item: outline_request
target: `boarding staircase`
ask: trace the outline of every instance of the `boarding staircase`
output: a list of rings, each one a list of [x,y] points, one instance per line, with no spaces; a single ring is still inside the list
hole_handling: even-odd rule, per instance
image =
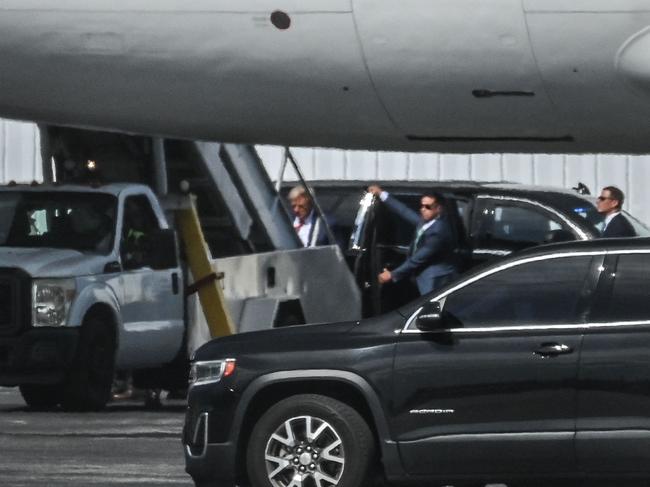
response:
[[[168,186],[171,193],[183,190],[196,195],[196,205],[203,232],[213,257],[224,257],[277,250],[298,249],[299,243],[285,209],[253,146],[240,144],[228,144],[174,140],[165,140],[165,150]]]

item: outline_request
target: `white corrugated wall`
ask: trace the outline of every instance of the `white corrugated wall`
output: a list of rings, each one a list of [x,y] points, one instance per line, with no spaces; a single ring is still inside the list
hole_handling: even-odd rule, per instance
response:
[[[0,120],[0,183],[6,183],[10,181],[23,182],[42,181],[42,169],[40,149],[40,139],[38,130],[35,124]]]
[[[398,179],[405,180],[446,180],[453,179],[490,181],[503,180],[568,188],[575,186],[580,181],[587,185],[595,194],[602,186],[617,185],[626,193],[626,208],[643,221],[650,224],[650,194],[645,187],[650,175],[650,156],[600,155],[566,155],[490,154],[466,155],[353,151],[295,148],[293,153],[307,179],[345,179],[372,180]],[[16,181],[25,182],[42,180],[38,129],[34,124],[0,120],[0,182]],[[283,148],[259,145],[258,150],[272,179],[276,180],[283,156]],[[285,179],[292,180],[296,176],[288,170]]]
[[[291,150],[306,179],[413,180],[458,180],[507,181],[570,188],[581,182],[587,185],[595,195],[603,186],[614,185],[622,189],[626,195],[625,207],[633,214],[650,225],[650,193],[646,189],[646,182],[650,180],[650,156],[632,156],[607,154],[599,155],[491,154],[459,155],[451,154],[423,153],[370,152],[298,148]],[[276,179],[284,156],[284,149],[272,146],[259,146],[258,150],[272,179]],[[285,180],[293,180],[297,177],[289,168],[285,174]]]

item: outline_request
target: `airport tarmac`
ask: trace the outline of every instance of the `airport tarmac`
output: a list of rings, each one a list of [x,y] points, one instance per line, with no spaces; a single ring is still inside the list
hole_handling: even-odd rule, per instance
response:
[[[0,388],[0,485],[15,487],[79,487],[83,486],[102,487],[134,487],[141,486],[190,487],[194,484],[184,470],[184,458],[180,439],[185,407],[184,401],[167,401],[161,410],[149,411],[138,401],[126,401],[110,404],[104,412],[95,413],[36,412],[28,410],[17,388]]]
[[[0,388],[0,486],[19,487],[193,487],[192,479],[184,472],[184,459],[181,441],[181,433],[184,416],[185,400],[165,401],[160,410],[145,410],[143,402],[132,400],[110,403],[104,411],[93,413],[38,412],[27,408],[17,388]],[[484,487],[508,487],[503,484],[489,484]],[[534,487],[558,487],[555,485],[537,485]],[[571,484],[563,487],[577,487]]]
[[[93,413],[37,412],[27,408],[17,388],[0,388],[0,485],[14,487],[193,487],[193,481],[184,471],[184,458],[180,439],[185,407],[185,401],[165,401],[162,409],[153,411],[144,408],[142,402],[132,400],[109,404],[105,411]]]

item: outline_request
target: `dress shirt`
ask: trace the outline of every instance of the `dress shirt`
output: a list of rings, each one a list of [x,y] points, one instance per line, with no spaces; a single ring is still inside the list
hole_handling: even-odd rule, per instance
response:
[[[310,243],[309,240],[313,224],[314,216],[314,211],[312,210],[308,216],[302,222],[299,217],[295,217],[293,224],[295,230],[304,247],[308,247]]]
[[[605,223],[604,227],[603,228],[603,233],[613,218],[619,215],[621,211],[617,211],[606,216],[604,221]]]

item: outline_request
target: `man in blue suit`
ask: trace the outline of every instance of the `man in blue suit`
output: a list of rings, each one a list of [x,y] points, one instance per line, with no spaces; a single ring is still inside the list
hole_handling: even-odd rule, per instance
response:
[[[454,262],[454,252],[456,245],[456,239],[448,222],[443,214],[442,197],[434,192],[425,194],[421,198],[419,215],[400,201],[376,185],[368,187],[369,192],[380,198],[390,210],[411,223],[416,227],[414,238],[410,246],[407,259],[398,267],[392,271],[385,269],[378,277],[379,283],[397,282],[407,278],[414,278],[418,287],[420,294],[426,294],[445,285],[453,279],[457,272]]]

